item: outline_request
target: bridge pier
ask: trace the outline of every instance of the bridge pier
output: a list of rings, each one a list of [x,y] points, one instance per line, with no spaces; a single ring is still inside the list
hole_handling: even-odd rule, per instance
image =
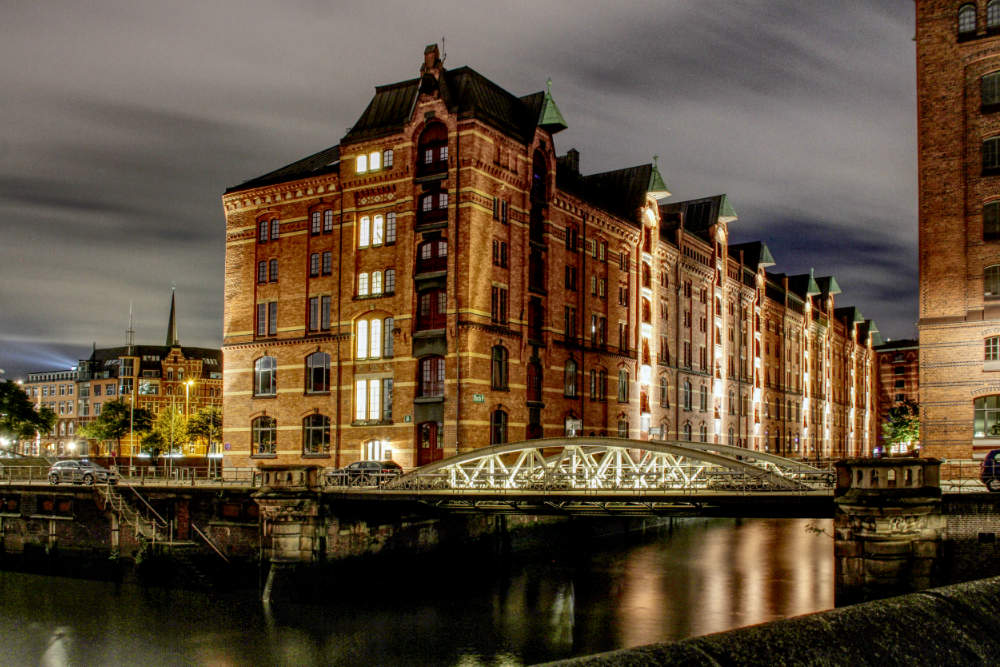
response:
[[[945,526],[945,517],[941,514],[940,462],[933,459],[885,458],[881,459],[849,459],[838,462],[834,517],[836,582],[835,596],[838,605],[925,589],[934,586]]]

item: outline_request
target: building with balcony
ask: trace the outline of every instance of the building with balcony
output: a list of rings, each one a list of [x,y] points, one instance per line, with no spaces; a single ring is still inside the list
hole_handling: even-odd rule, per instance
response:
[[[432,44],[415,79],[378,87],[367,107],[339,144],[228,189],[222,198],[226,221],[224,435],[227,465],[313,461],[335,467],[357,459],[391,458],[409,468],[493,443],[568,434],[717,442],[811,458],[870,451],[874,432],[874,355],[878,329],[853,308],[835,308],[839,287],[832,277],[772,274],[773,258],[764,243],[730,244],[730,226],[738,217],[725,194],[673,204],[656,162],[584,175],[576,149],[557,156],[553,137],[567,126],[549,90],[516,97],[468,67],[446,70]]]

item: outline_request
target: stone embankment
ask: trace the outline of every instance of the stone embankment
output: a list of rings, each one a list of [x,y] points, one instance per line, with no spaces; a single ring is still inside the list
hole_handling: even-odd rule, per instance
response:
[[[1000,665],[1000,576],[859,604],[813,614],[665,644],[657,644],[599,654],[549,664],[579,667],[585,666],[698,665],[846,665],[857,666],[922,665]]]

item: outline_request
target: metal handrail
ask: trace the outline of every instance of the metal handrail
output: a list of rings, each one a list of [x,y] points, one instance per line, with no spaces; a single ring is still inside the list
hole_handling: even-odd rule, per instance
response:
[[[221,550],[197,525],[192,520],[189,525],[194,529],[195,533],[199,536],[229,565],[230,561],[228,558]]]

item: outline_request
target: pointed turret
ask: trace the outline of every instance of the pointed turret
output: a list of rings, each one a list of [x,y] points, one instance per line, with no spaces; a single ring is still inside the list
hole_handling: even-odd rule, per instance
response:
[[[170,311],[165,344],[169,347],[176,347],[180,345],[177,330],[175,314],[175,293],[172,288]]]
[[[547,81],[547,87],[541,110],[539,117],[538,125],[552,134],[554,134],[568,128],[568,125],[564,119],[552,97],[551,92],[551,77]]]
[[[670,193],[658,169],[658,156],[654,154],[649,182],[647,186],[647,193],[658,200],[670,197]]]

